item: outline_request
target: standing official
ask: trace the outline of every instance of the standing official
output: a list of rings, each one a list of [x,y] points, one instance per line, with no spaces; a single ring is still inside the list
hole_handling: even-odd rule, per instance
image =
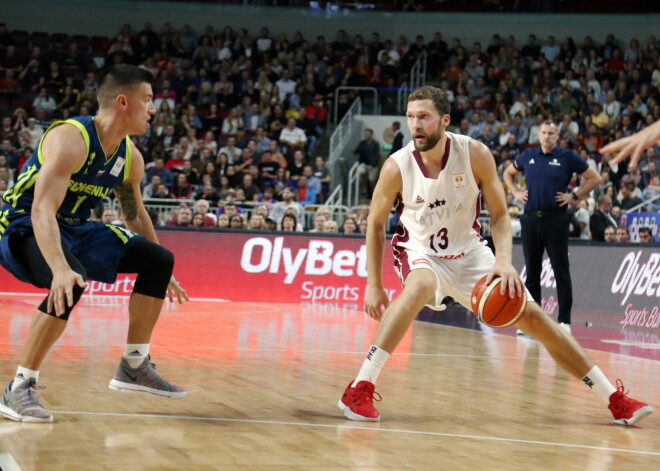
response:
[[[568,254],[568,233],[569,219],[566,209],[569,201],[587,197],[591,190],[602,182],[600,175],[594,170],[573,150],[563,149],[557,146],[559,136],[556,125],[551,121],[546,121],[540,126],[539,137],[541,146],[524,151],[504,173],[504,180],[516,198],[525,203],[524,212],[521,218],[523,249],[527,272],[526,286],[536,301],[541,303],[541,288],[540,281],[544,249],[548,253],[556,281],[559,305],[558,323],[570,332],[571,311],[573,299]],[[575,192],[565,192],[574,173],[584,176],[586,182]],[[525,173],[527,189],[520,189],[515,181],[515,176],[521,172]]]
[[[399,121],[394,121],[392,124],[392,132],[394,135],[392,146],[392,148],[389,155],[392,155],[403,147],[404,136],[400,129],[401,126]]]
[[[358,172],[364,196],[371,197],[374,188],[379,175],[380,157],[380,144],[377,140],[373,139],[373,129],[367,128],[363,132],[364,138],[359,144],[357,148],[353,151],[353,155],[358,155]]]

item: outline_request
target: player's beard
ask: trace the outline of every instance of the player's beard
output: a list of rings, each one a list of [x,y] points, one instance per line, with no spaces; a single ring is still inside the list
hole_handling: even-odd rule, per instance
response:
[[[414,143],[415,149],[419,152],[424,152],[428,151],[432,149],[437,145],[441,138],[441,132],[439,128],[436,133],[426,135],[426,140],[424,143],[420,143],[414,139]]]

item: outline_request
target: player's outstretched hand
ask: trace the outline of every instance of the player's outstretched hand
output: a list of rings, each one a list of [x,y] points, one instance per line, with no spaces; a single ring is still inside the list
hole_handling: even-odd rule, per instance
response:
[[[496,259],[485,283],[489,284],[497,276],[501,277],[502,281],[500,285],[500,294],[504,295],[508,290],[510,298],[524,295],[523,294],[523,285],[519,275],[513,266],[510,262]]]
[[[636,133],[631,136],[616,140],[598,150],[602,155],[618,152],[618,154],[611,160],[610,164],[615,164],[619,163],[629,156],[632,156],[628,168],[636,168],[642,156],[643,151],[655,144],[660,145],[660,119],[653,124]]]
[[[48,297],[47,308],[47,312],[51,313],[54,308],[56,317],[64,316],[66,307],[72,307],[74,302],[73,291],[73,287],[77,285],[82,288],[86,288],[87,284],[81,275],[69,268],[53,274],[53,280],[51,284],[51,290]]]
[[[368,286],[366,291],[364,305],[365,313],[376,320],[380,320],[385,309],[389,304],[389,300],[386,291],[382,286],[376,287]]]
[[[167,292],[168,296],[170,302],[174,302],[174,296],[176,295],[179,304],[183,304],[184,300],[189,301],[190,300],[185,289],[182,288],[173,276],[172,276],[169,283]]]

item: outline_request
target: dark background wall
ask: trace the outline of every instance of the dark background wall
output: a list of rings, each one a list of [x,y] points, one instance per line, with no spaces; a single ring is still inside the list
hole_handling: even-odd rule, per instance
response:
[[[254,36],[261,26],[268,26],[273,33],[301,31],[308,39],[323,33],[327,38],[333,38],[338,29],[344,28],[350,35],[359,33],[367,37],[373,32],[379,32],[383,38],[395,38],[400,34],[406,34],[409,40],[416,34],[423,34],[429,41],[434,32],[441,31],[446,41],[458,36],[465,45],[475,40],[485,41],[495,33],[505,36],[514,35],[519,45],[524,44],[528,34],[534,32],[541,41],[551,34],[560,40],[568,35],[580,42],[585,35],[590,35],[599,43],[610,32],[626,44],[633,37],[645,42],[648,34],[657,34],[660,14],[609,15],[605,14],[565,14],[561,15],[526,13],[401,13],[345,10],[329,16],[324,12],[314,12],[306,7],[268,7],[225,5],[213,3],[110,0],[102,1],[74,0],[29,0],[17,1],[1,0],[1,20],[7,23],[9,29],[24,29],[29,31],[70,32],[92,35],[114,36],[122,24],[127,23],[140,30],[144,22],[150,21],[158,32],[163,23],[169,22],[177,29],[187,22],[198,31],[208,24],[213,24],[217,31],[227,25],[237,28],[246,27]]]

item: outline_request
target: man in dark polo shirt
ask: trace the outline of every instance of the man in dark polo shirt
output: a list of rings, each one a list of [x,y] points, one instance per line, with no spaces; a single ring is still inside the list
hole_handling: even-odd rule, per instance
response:
[[[573,150],[563,149],[556,145],[559,137],[556,125],[551,121],[545,121],[541,126],[539,132],[540,147],[527,149],[507,169],[504,174],[504,180],[516,198],[525,203],[524,212],[521,218],[523,248],[527,274],[525,285],[536,302],[541,302],[541,288],[540,281],[544,249],[548,253],[556,281],[559,305],[558,323],[570,333],[572,298],[572,284],[570,275],[568,253],[568,233],[569,219],[566,211],[568,202],[572,199],[577,200],[588,196],[592,189],[603,182],[600,175],[594,170]],[[585,177],[585,183],[575,192],[566,192],[574,172]],[[515,176],[521,172],[525,174],[527,189],[523,190],[515,183]]]

